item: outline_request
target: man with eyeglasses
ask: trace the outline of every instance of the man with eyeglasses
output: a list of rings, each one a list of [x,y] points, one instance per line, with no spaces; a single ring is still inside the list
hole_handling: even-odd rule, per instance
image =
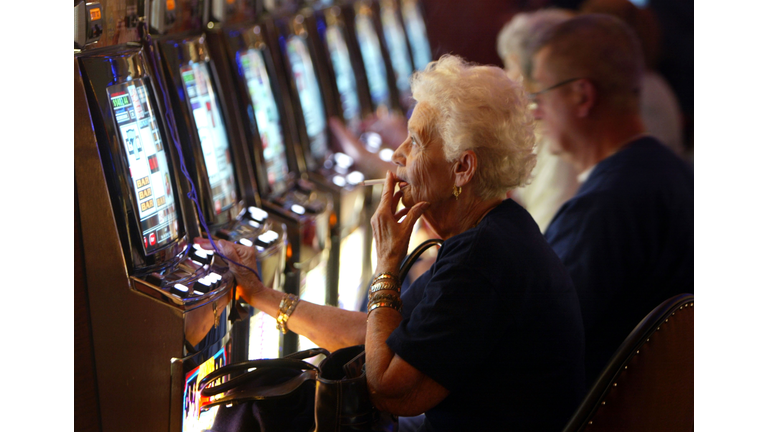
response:
[[[545,232],[545,237],[568,269],[578,293],[585,330],[587,384],[592,383],[631,330],[658,304],[677,293],[693,293],[693,173],[690,167],[656,139],[645,132],[639,105],[640,86],[643,68],[642,52],[637,38],[625,24],[609,15],[591,14],[573,18],[551,29],[534,49],[533,76],[537,91],[530,95],[536,118],[542,121],[544,132],[552,141],[550,150],[571,163],[579,173],[580,187],[575,196],[562,206]]]

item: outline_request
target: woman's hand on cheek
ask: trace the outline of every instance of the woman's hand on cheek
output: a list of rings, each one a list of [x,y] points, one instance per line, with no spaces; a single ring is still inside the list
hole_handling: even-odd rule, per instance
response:
[[[387,172],[384,188],[379,206],[371,221],[378,259],[378,271],[385,271],[396,272],[405,257],[413,227],[418,219],[430,205],[426,202],[419,202],[409,208],[404,208],[398,211],[397,207],[402,195],[401,191],[394,192],[396,181],[394,174]]]

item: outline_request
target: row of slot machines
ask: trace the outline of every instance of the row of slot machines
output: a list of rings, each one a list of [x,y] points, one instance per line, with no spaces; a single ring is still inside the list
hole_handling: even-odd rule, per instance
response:
[[[204,239],[227,239],[253,248],[263,284],[312,302],[357,310],[365,298],[365,287],[372,270],[372,240],[368,222],[376,204],[373,191],[360,185],[366,174],[357,170],[352,158],[340,151],[327,123],[331,116],[339,117],[353,134],[363,135],[363,119],[372,114],[405,113],[410,108],[409,79],[414,70],[423,68],[432,58],[417,0],[294,1],[262,0],[107,0],[75,4],[75,209],[83,266],[88,318],[85,330],[90,334],[101,429],[195,431],[210,429],[216,408],[200,413],[207,401],[197,392],[197,382],[215,367],[247,359],[279,357],[315,345],[291,332],[283,336],[275,327],[275,320],[239,299],[235,280],[225,261]],[[373,153],[379,150],[375,139],[367,144]]]

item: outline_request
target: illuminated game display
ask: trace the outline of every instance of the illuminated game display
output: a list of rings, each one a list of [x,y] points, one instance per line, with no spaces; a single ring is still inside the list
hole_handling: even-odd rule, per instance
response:
[[[287,42],[287,53],[303,113],[306,131],[310,141],[310,151],[315,160],[321,163],[325,158],[328,151],[327,137],[325,133],[326,127],[326,121],[323,103],[319,85],[305,40],[298,36],[291,36]]]
[[[381,9],[381,17],[383,30],[396,78],[396,83],[399,93],[410,93],[410,77],[413,71],[409,55],[405,34],[400,22],[397,18],[396,11],[391,3],[382,2]]]
[[[389,91],[387,81],[386,69],[377,34],[370,16],[363,14],[357,14],[355,18],[355,25],[358,42],[361,52],[371,97],[376,108],[381,107],[389,107]]]
[[[198,367],[189,372],[186,376],[183,401],[184,401],[182,432],[195,432],[209,430],[212,428],[219,405],[215,406],[205,411],[201,411],[201,407],[209,403],[211,398],[200,395],[198,384],[200,380],[211,372],[227,364],[227,354],[224,346],[212,357],[207,360]],[[223,397],[222,393],[213,397]],[[217,386],[218,382],[213,384]]]
[[[181,74],[187,99],[192,111],[197,129],[211,190],[215,213],[217,215],[228,209],[237,202],[236,184],[234,177],[234,171],[225,129],[213,92],[210,78],[205,63],[193,63],[181,67]]]
[[[359,121],[360,113],[360,107],[356,81],[349,52],[341,31],[339,27],[335,25],[328,27],[325,34],[326,40],[335,74],[337,87],[341,99],[343,115],[346,122],[354,126]]]
[[[178,221],[168,163],[155,116],[150,105],[147,101],[147,91],[144,84],[140,79],[129,82],[113,85],[107,88],[115,121],[121,137],[129,167],[143,239],[144,252],[148,254],[178,238]]]
[[[405,29],[407,33],[414,59],[414,63],[417,70],[423,70],[432,59],[431,51],[424,22],[415,0],[404,0],[402,7],[402,11],[405,24]]]
[[[253,48],[237,54],[237,62],[246,80],[261,138],[264,158],[267,172],[268,181],[273,192],[277,194],[282,193],[287,187],[289,172],[287,158],[285,152],[285,144],[280,122],[280,113],[271,86],[262,51]]]
[[[360,253],[364,246],[363,230],[358,228],[344,238],[341,243],[342,255],[340,262],[340,269],[339,294],[338,303],[340,308],[354,311],[359,310],[363,297],[365,296],[366,288],[361,288],[362,268],[362,264],[359,259]]]

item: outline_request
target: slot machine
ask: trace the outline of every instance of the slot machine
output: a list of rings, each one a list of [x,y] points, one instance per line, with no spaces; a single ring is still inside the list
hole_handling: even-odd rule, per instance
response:
[[[267,43],[272,50],[274,63],[282,72],[289,91],[292,106],[296,107],[293,113],[298,133],[297,159],[302,160],[306,170],[303,174],[319,187],[333,194],[337,220],[333,226],[331,256],[329,267],[333,272],[333,283],[329,285],[328,304],[338,305],[340,290],[359,291],[366,263],[363,245],[368,221],[364,216],[365,191],[362,185],[363,174],[354,169],[352,158],[342,152],[333,152],[328,118],[332,115],[341,115],[333,106],[332,78],[327,70],[321,69],[312,9],[305,8],[295,13],[264,19]],[[343,289],[339,285],[340,267],[344,263],[346,272]],[[300,344],[308,342],[301,338]],[[353,305],[343,304],[348,309]]]
[[[255,3],[243,1],[232,3],[216,0],[211,3],[211,17],[205,33],[213,62],[219,74],[223,98],[230,106],[231,135],[239,137],[235,142],[248,165],[252,167],[256,176],[255,187],[261,197],[264,208],[287,225],[291,249],[287,265],[287,291],[320,304],[332,304],[333,299],[328,299],[327,275],[331,244],[329,225],[334,203],[327,193],[301,176],[301,170],[294,156],[296,149],[295,126],[291,121],[292,106],[286,96],[288,92],[279,79],[269,47],[265,42],[263,26],[256,20],[258,13]],[[284,336],[284,355],[298,348],[298,336],[290,332]],[[275,322],[260,312],[270,323]]]
[[[414,102],[410,90],[410,78],[414,70],[414,66],[409,49],[404,29],[402,15],[397,0],[380,0],[373,4],[374,13],[379,17],[387,49],[394,73],[399,102],[404,112],[409,112]]]
[[[362,96],[367,93],[364,80],[357,79],[362,68],[356,68],[351,53],[350,44],[354,43],[341,10],[345,6],[317,4],[312,19],[308,21],[310,38],[314,38],[321,68],[330,76],[330,92],[334,102],[336,115],[341,119],[353,135],[359,136],[368,151],[374,154],[379,153],[381,139],[376,134],[363,132],[362,120],[372,114],[373,108],[371,101]],[[372,232],[366,225],[366,230],[357,230],[351,235],[342,240],[342,257],[340,265],[339,304],[341,308],[357,310],[360,304],[366,301],[365,285],[372,274],[373,265],[371,256],[373,244]],[[376,209],[380,192],[373,188],[365,188],[364,221],[369,221]],[[363,263],[361,268],[356,261],[345,259],[345,250],[358,250],[363,249]],[[374,178],[381,173],[367,173],[366,177]],[[384,161],[389,161],[389,156],[380,156]]]
[[[361,78],[365,83],[366,95],[371,102],[374,111],[383,117],[391,112],[403,114],[403,108],[400,103],[398,90],[396,84],[395,74],[381,29],[381,21],[376,17],[371,0],[356,0],[342,10],[348,31],[351,33],[350,39],[357,42],[350,45],[354,62],[362,69]]]
[[[234,114],[223,95],[222,86],[229,82],[221,78],[222,73],[214,63],[203,25],[207,20],[208,2],[192,1],[153,3],[147,22],[159,66],[157,78],[169,89],[168,96],[179,132],[180,142],[189,174],[197,191],[202,215],[198,221],[207,234],[255,248],[263,281],[274,289],[288,292],[297,291],[297,284],[286,263],[294,248],[287,245],[289,220],[267,210],[256,189],[253,168],[238,142],[239,137],[231,133]],[[293,351],[296,343],[285,339],[275,326],[274,321],[265,314],[240,301],[238,305],[247,319],[235,329],[238,350],[233,357],[237,360],[278,357]],[[316,240],[322,250],[328,230],[322,224],[316,228]],[[275,253],[275,245],[280,245],[280,253]]]
[[[215,413],[196,417],[200,400],[193,391],[199,374],[231,362],[233,349],[232,322],[237,316],[233,300],[234,277],[221,257],[214,253],[199,253],[192,240],[200,235],[192,208],[180,186],[184,181],[177,167],[181,162],[174,146],[175,125],[162,100],[162,89],[154,79],[153,59],[138,33],[139,22],[131,19],[137,7],[116,2],[81,3],[75,6],[74,106],[76,213],[78,221],[84,276],[75,291],[82,294],[87,305],[76,329],[76,337],[90,337],[90,351],[76,353],[76,363],[85,356],[94,364],[94,409],[102,430],[119,431],[154,430],[181,431],[194,423],[202,429]]]
[[[420,3],[416,0],[401,0],[401,11],[408,43],[414,64],[415,70],[423,70],[429,62],[433,60],[432,56],[432,52]]]

